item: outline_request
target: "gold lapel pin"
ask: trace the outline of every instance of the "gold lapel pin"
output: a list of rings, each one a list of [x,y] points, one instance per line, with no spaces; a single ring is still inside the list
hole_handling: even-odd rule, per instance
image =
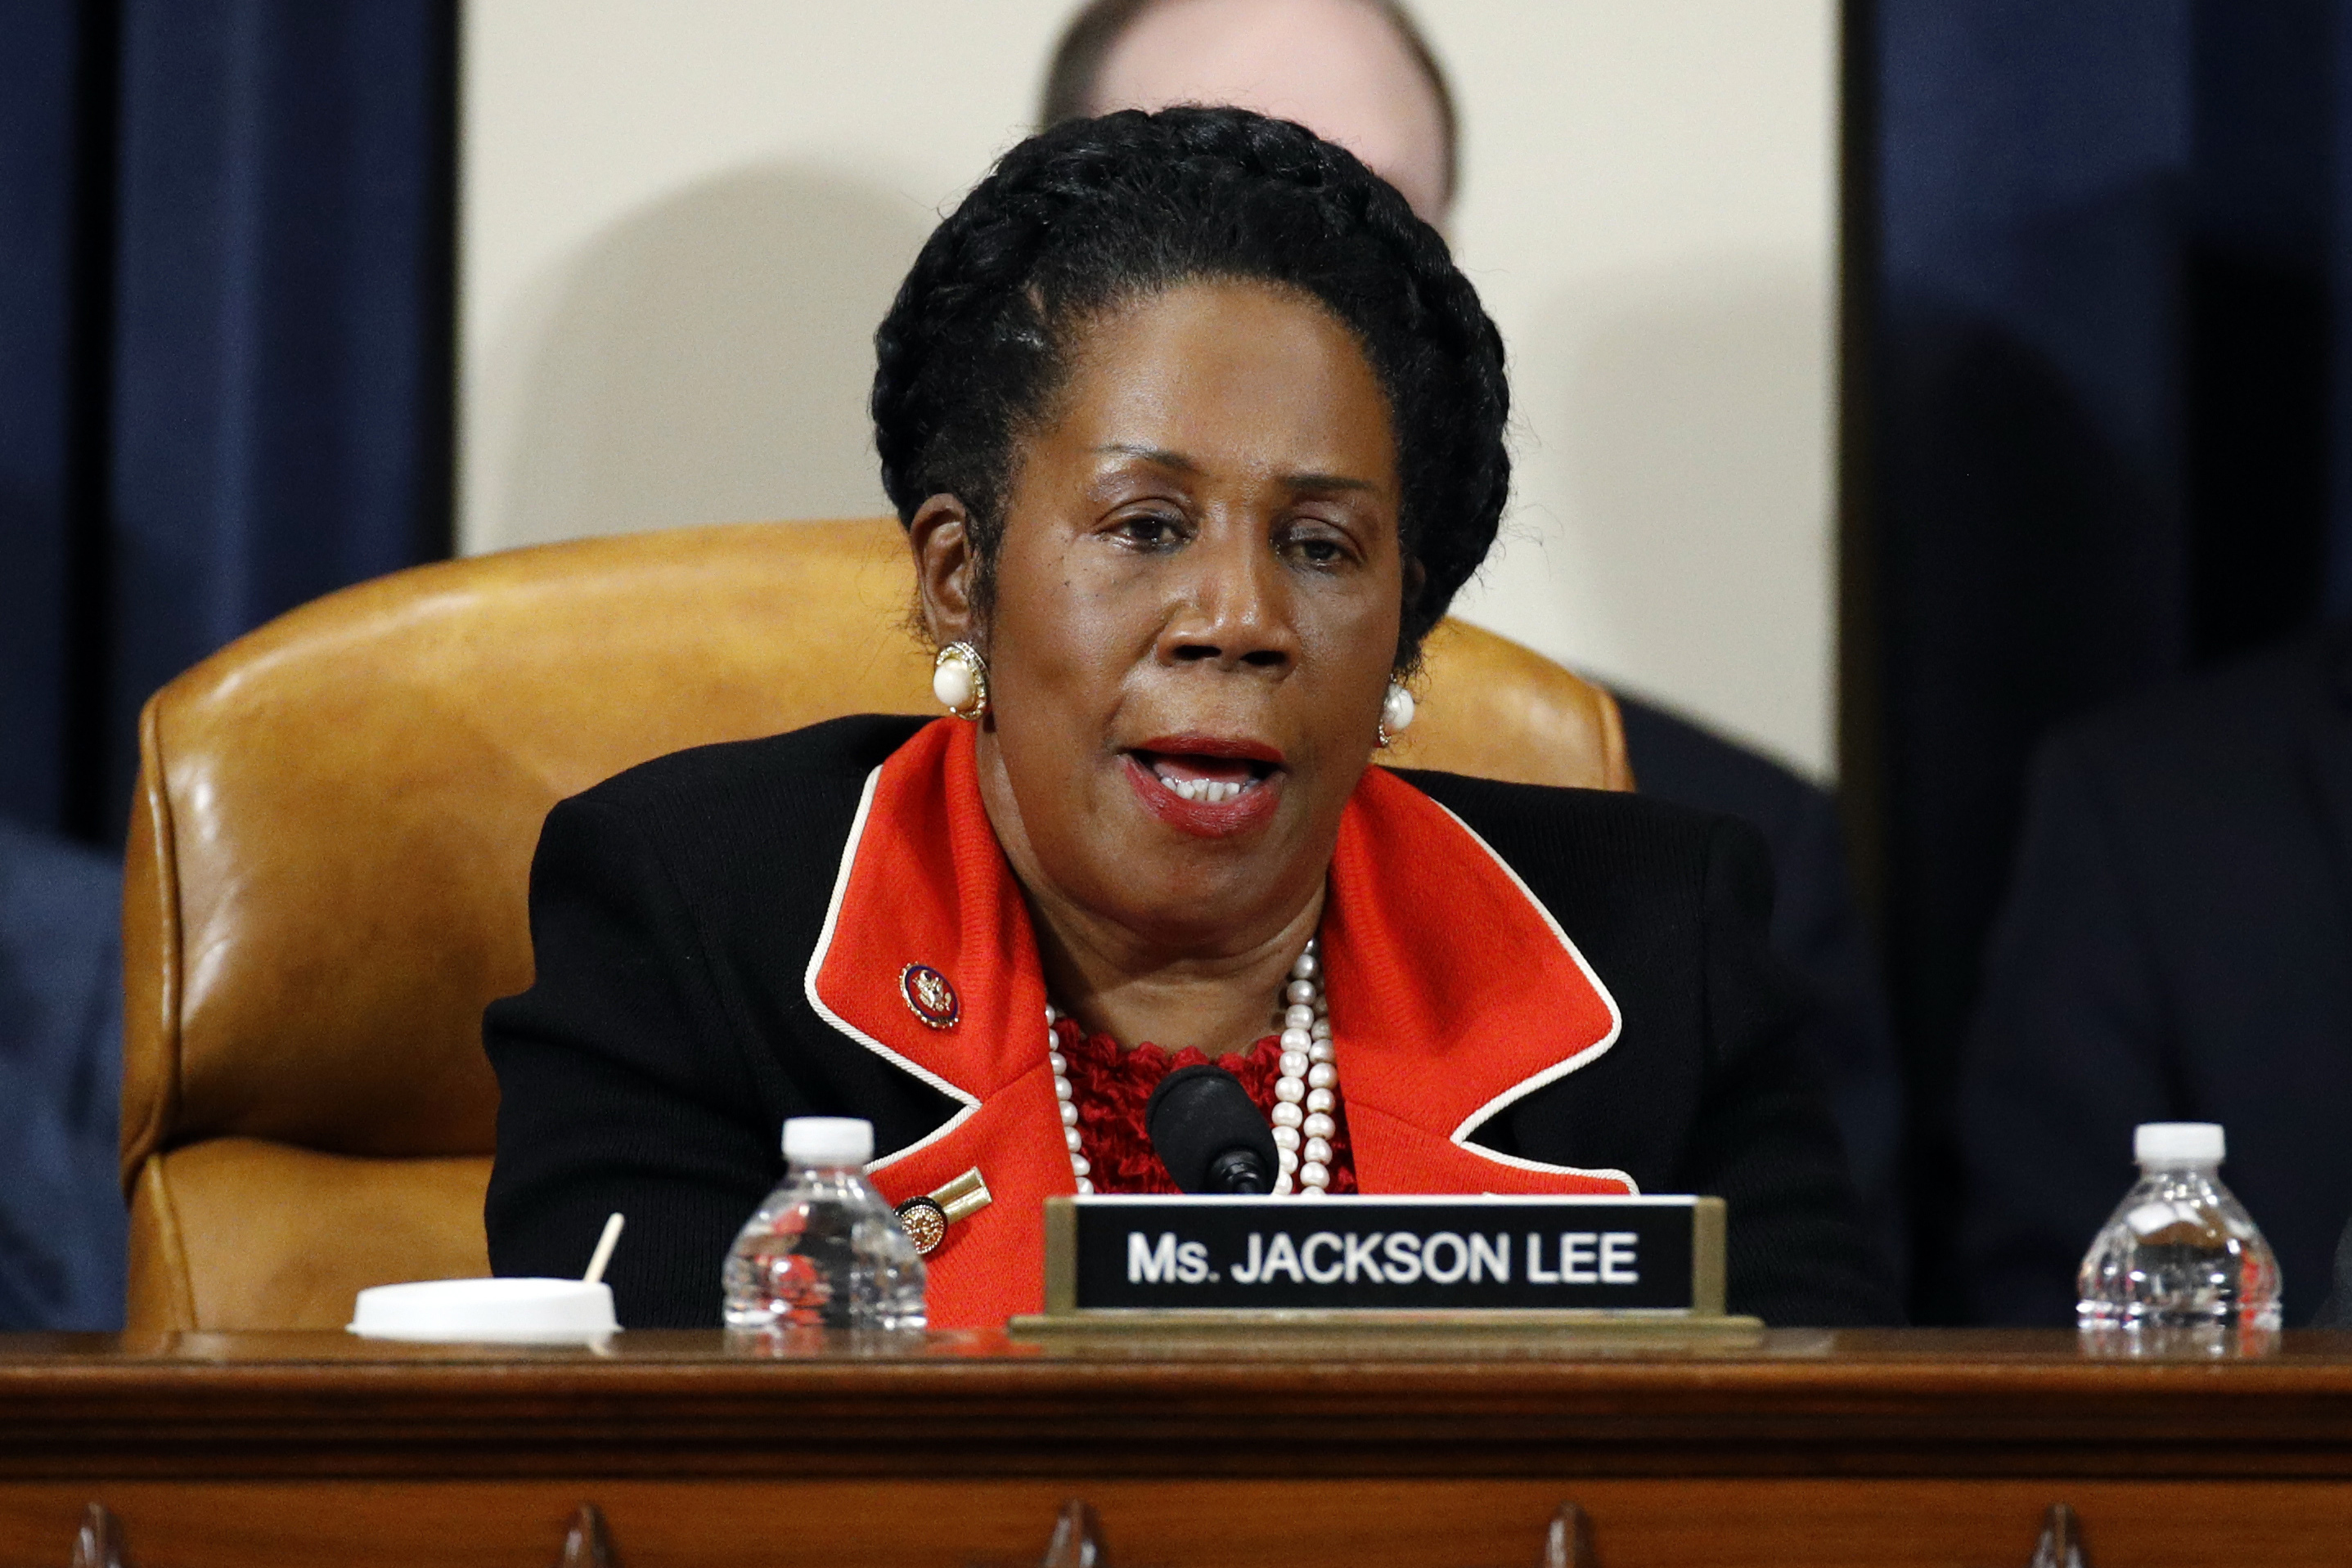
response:
[[[897,1210],[902,1227],[920,1255],[929,1256],[944,1241],[949,1226],[987,1207],[993,1199],[978,1168],[974,1166],[930,1193],[901,1202]]]
[[[935,1030],[951,1029],[960,1019],[960,999],[951,983],[938,969],[927,965],[913,962],[903,968],[898,981],[902,997],[912,1012],[926,1025]]]

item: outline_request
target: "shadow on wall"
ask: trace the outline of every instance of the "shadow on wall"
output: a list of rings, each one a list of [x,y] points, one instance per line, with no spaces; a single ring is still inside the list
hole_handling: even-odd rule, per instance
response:
[[[1818,277],[1796,267],[1769,269],[1748,263],[1626,290],[1580,288],[1552,302],[1538,317],[1517,374],[1540,379],[1553,424],[1544,457],[1599,599],[1615,608],[1625,663],[1715,723],[1819,771],[1830,761],[1823,681],[1831,653],[1830,417],[1823,365],[1830,350],[1827,291]]]
[[[541,307],[504,335],[498,359],[520,362],[512,378],[493,375],[490,386],[512,388],[507,407],[489,410],[504,471],[483,476],[494,497],[471,547],[480,549],[717,520],[871,515],[885,511],[866,410],[873,367],[871,335],[935,218],[887,188],[777,164],[719,175],[653,204],[607,228],[543,287]]]

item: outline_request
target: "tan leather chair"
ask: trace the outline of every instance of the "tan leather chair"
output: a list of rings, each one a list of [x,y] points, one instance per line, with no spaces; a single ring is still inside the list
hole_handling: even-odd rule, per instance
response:
[[[121,1160],[131,1207],[129,1322],[135,1329],[308,1328],[343,1324],[357,1289],[389,1281],[487,1273],[482,1213],[498,1091],[478,1043],[483,1005],[530,984],[526,868],[551,804],[637,761],[698,743],[774,733],[850,712],[930,712],[928,656],[908,631],[912,579],[897,524],[880,520],[709,528],[571,543],[417,568],[340,592],[279,618],[178,677],[147,705],[125,887],[126,1024]],[[1629,784],[1616,709],[1609,695],[1522,647],[1452,622],[1431,640],[1422,712],[1398,760],[1507,779],[1612,788]]]

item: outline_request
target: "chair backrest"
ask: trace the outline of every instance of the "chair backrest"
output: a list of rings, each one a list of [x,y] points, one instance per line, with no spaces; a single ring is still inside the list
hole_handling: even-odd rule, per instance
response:
[[[498,1092],[478,1042],[482,1007],[530,984],[527,865],[551,804],[638,761],[696,744],[775,733],[850,712],[931,712],[929,656],[911,632],[912,575],[894,521],[709,527],[568,543],[417,568],[339,592],[281,617],[186,672],[152,697],[142,717],[141,786],[127,851],[122,1172],[131,1206],[130,1318],[132,1328],[234,1329],[340,1326],[358,1288],[388,1281],[487,1273],[481,1209]],[[1432,639],[1420,717],[1397,760],[1518,780],[1628,788],[1614,702],[1558,665],[1490,633],[1451,622]]]

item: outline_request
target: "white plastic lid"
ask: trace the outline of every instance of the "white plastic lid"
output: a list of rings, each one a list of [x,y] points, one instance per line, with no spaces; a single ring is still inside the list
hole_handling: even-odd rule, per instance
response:
[[[862,1166],[870,1159],[874,1146],[871,1124],[864,1119],[839,1117],[796,1117],[786,1120],[782,1131],[782,1153],[790,1165],[806,1166]]]
[[[580,1343],[595,1341],[618,1331],[610,1286],[573,1280],[526,1278],[477,1278],[383,1285],[359,1291],[349,1332],[366,1337],[431,1342]]]
[[[2224,1129],[2221,1124],[2210,1123],[2153,1123],[2137,1125],[2135,1134],[2135,1159],[2139,1165],[2167,1166],[2218,1165],[2225,1158]]]

